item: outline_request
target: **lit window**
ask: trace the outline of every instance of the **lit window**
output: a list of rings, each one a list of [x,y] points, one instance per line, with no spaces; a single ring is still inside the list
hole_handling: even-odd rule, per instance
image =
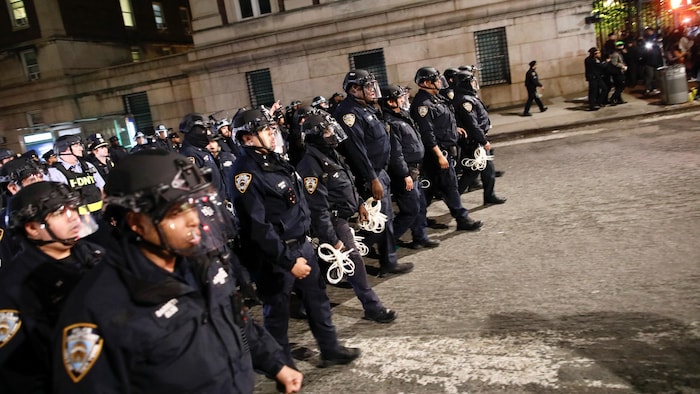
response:
[[[476,57],[479,68],[479,76],[481,80],[481,86],[485,86],[501,84],[509,84],[511,81],[508,52],[505,28],[495,28],[474,33],[476,48]]]
[[[274,102],[274,94],[269,69],[262,69],[249,72],[246,73],[246,78],[252,107],[257,107],[261,105],[271,106]]]
[[[20,52],[20,54],[22,61],[28,80],[36,80],[40,79],[40,73],[37,54],[35,49],[31,49]]]
[[[192,33],[192,27],[190,13],[188,8],[186,7],[180,7],[179,9],[180,19],[186,33],[191,35]]]
[[[132,62],[137,62],[141,61],[141,55],[139,47],[131,47],[130,53],[131,53]]]
[[[152,5],[155,21],[157,29],[161,30],[167,28],[167,25],[164,17],[161,3],[153,2]]]
[[[12,25],[14,29],[25,28],[29,27],[29,23],[26,12],[24,1],[20,0],[7,0],[9,7],[11,15]]]
[[[124,26],[129,27],[134,27],[135,25],[134,16],[130,0],[120,0],[120,4],[124,25]]]
[[[272,12],[270,0],[238,0],[240,13],[242,19],[261,16]]]

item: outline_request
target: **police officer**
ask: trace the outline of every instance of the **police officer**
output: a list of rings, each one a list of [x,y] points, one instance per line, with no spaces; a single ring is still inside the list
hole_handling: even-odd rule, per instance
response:
[[[223,150],[222,145],[224,144],[223,137],[219,134],[214,136],[207,146],[207,149],[211,154],[216,164],[221,175],[222,180],[226,186],[226,190],[231,189],[228,185],[233,176],[233,165],[236,159],[236,157],[229,151]]]
[[[110,147],[109,145],[109,153],[110,157],[115,164],[117,164],[121,158],[125,157],[128,153],[127,149],[120,144],[118,136],[113,136],[109,138]]]
[[[103,139],[100,133],[92,134],[87,138],[89,144],[88,146],[89,154],[87,158],[97,169],[101,176],[102,176],[105,180],[111,168],[115,167],[109,155],[108,143]]]
[[[57,159],[56,154],[55,154],[53,149],[48,150],[50,151],[45,152],[42,156],[43,161],[46,166],[50,166],[57,161]]]
[[[522,115],[525,116],[531,116],[531,113],[529,111],[532,104],[534,101],[540,109],[540,112],[544,112],[548,109],[543,104],[537,94],[537,88],[543,86],[539,80],[538,75],[536,71],[537,66],[537,62],[534,60],[529,63],[529,68],[526,73],[525,80],[525,86],[528,94],[528,98]]]
[[[84,273],[100,261],[104,255],[102,248],[80,239],[97,228],[89,215],[78,215],[79,195],[64,184],[40,181],[26,186],[16,194],[12,200],[10,210],[10,227],[16,241],[21,242],[21,251],[0,272],[0,365],[0,391],[5,394],[14,393],[50,393],[51,335],[66,299]]]
[[[149,143],[148,139],[144,133],[140,131],[135,134],[134,139],[136,143],[130,150],[129,153],[134,153],[142,150],[149,149],[152,147]]]
[[[423,67],[417,70],[414,81],[420,88],[409,108],[411,116],[418,126],[425,149],[425,156],[424,160],[425,174],[429,186],[424,189],[426,201],[429,206],[437,190],[442,193],[443,200],[448,207],[451,214],[457,221],[457,230],[473,231],[479,229],[482,225],[481,221],[474,221],[468,215],[468,211],[462,204],[460,194],[457,189],[457,181],[454,163],[457,147],[458,131],[454,115],[449,103],[445,99],[438,95],[439,90],[448,85],[438,70],[432,67]]]
[[[155,131],[156,137],[152,145],[154,148],[169,151],[174,150],[168,138],[168,134],[173,128],[167,128],[165,125],[161,124],[157,126]]]
[[[210,152],[207,150],[207,146],[214,137],[211,132],[208,124],[203,115],[196,113],[191,113],[184,116],[180,124],[180,130],[184,135],[183,147],[180,150],[180,154],[184,155],[194,164],[201,169],[203,169],[211,175],[211,182],[221,197],[230,201],[229,195],[224,182],[221,176],[218,166]]]
[[[10,207],[12,198],[16,194],[23,188],[31,184],[38,182],[43,181],[44,172],[44,168],[31,159],[18,158],[7,163],[0,169],[0,184],[5,192],[3,195],[3,205],[0,223],[0,268],[8,263],[13,256],[20,250],[21,244],[13,239],[12,235],[8,232],[10,220]]]
[[[474,159],[476,149],[480,146],[484,148],[485,154],[489,155],[491,147],[487,134],[491,127],[491,123],[485,106],[478,96],[473,74],[466,71],[461,71],[455,75],[456,84],[455,95],[453,102],[456,116],[457,124],[467,132],[467,136],[459,139],[463,154],[461,159]],[[464,165],[462,176],[459,180],[458,189],[462,193],[476,178],[480,173],[483,186],[483,197],[484,205],[491,204],[504,204],[506,200],[495,195],[494,191],[495,181],[495,168],[492,160],[486,160],[485,167],[480,171]]]
[[[234,157],[238,157],[241,153],[241,148],[240,144],[236,141],[232,133],[230,122],[226,119],[222,119],[216,123],[216,128],[217,132],[222,138],[220,142],[221,147],[223,151],[230,152]]]
[[[288,335],[290,296],[293,289],[300,294],[308,316],[309,325],[321,351],[321,367],[349,363],[360,355],[358,348],[346,348],[338,343],[336,331],[331,320],[330,304],[315,252],[308,236],[310,229],[310,217],[309,210],[298,175],[292,166],[275,152],[274,121],[267,112],[260,109],[252,109],[240,112],[233,118],[233,126],[243,147],[243,153],[235,163],[232,195],[241,230],[242,259],[247,265],[257,285],[263,308],[265,326],[285,351],[288,363],[293,363]]]
[[[408,112],[408,89],[398,85],[388,85],[382,89],[382,96],[379,101],[382,109],[383,118],[390,127],[390,132],[392,139],[392,156],[397,156],[396,160],[391,161],[396,164],[390,167],[389,171],[392,181],[391,189],[400,211],[395,217],[393,222],[395,238],[400,245],[416,249],[424,247],[430,248],[439,246],[439,241],[429,239],[427,233],[427,206],[424,195],[420,186],[420,177],[424,152],[424,147],[415,125]],[[412,243],[401,243],[399,239],[410,228],[412,236]]]
[[[17,156],[12,150],[2,148],[4,149],[0,149],[0,167],[6,163],[12,160]]]
[[[105,182],[103,177],[99,173],[94,165],[85,160],[83,156],[84,148],[80,136],[76,135],[65,135],[57,138],[54,145],[54,151],[58,152],[58,161],[52,166],[48,168],[47,179],[48,180],[67,184],[80,193],[82,202],[79,208],[81,214],[89,212],[98,217],[102,207],[102,191]]]
[[[338,106],[334,115],[348,136],[341,146],[341,151],[346,157],[359,185],[361,195],[365,198],[372,197],[376,201],[381,201],[381,211],[387,218],[384,230],[378,235],[372,234],[378,244],[380,268],[380,276],[406,273],[412,271],[413,263],[401,263],[397,262],[396,245],[393,226],[393,212],[390,191],[390,178],[386,170],[391,158],[391,139],[386,125],[381,118],[381,114],[374,107],[381,95],[378,84],[374,76],[366,70],[353,70],[346,74],[343,85],[348,97]],[[372,244],[371,239],[366,237],[368,245]]]
[[[328,113],[324,115],[312,115],[306,119],[302,127],[305,137],[306,150],[301,160],[297,165],[297,170],[303,180],[304,188],[308,196],[313,233],[322,244],[326,243],[341,251],[351,250],[349,256],[355,267],[354,274],[346,277],[363,306],[365,319],[388,324],[397,317],[394,311],[384,307],[379,298],[368,283],[365,265],[354,241],[354,235],[349,224],[349,219],[359,212],[359,220],[367,220],[367,212],[355,186],[353,177],[349,169],[336,151],[338,144],[346,138],[344,131]]]
[[[228,237],[233,235],[227,218],[221,211],[221,201],[197,168],[183,156],[159,150],[146,150],[129,156],[113,169],[105,189],[107,206],[104,214],[116,222],[115,233],[118,245],[107,253],[108,264],[97,266],[79,285],[67,301],[59,324],[53,359],[54,393],[139,392],[164,392],[251,393],[254,386],[254,369],[259,369],[284,384],[288,393],[298,391],[302,375],[285,364],[281,350],[272,337],[247,316],[236,294],[236,259],[221,255]],[[154,167],[159,171],[143,171]]]
[[[326,98],[322,96],[317,96],[315,97],[314,97],[311,103],[311,107],[317,109],[319,109],[325,111],[329,111],[329,104]]]

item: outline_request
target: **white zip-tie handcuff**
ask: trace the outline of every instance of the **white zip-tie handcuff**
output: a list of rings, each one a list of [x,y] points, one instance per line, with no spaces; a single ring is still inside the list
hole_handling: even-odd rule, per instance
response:
[[[486,151],[483,146],[479,145],[474,152],[474,159],[468,158],[464,158],[461,162],[464,167],[469,168],[475,171],[481,171],[485,169],[488,160],[493,160],[493,155],[487,155]]]
[[[350,227],[350,230],[354,239],[355,245],[358,252],[361,256],[365,256],[369,253],[369,249],[367,245],[365,245],[363,241],[364,237],[356,235],[354,229]]]
[[[387,219],[387,216],[381,212],[381,201],[374,200],[371,196],[363,203],[368,213],[368,222],[362,222],[358,225],[362,230],[369,231],[375,233],[380,233],[384,230]]]
[[[319,244],[318,254],[321,259],[331,264],[326,276],[329,283],[336,284],[340,282],[344,275],[353,276],[355,269],[355,263],[348,257],[353,250],[352,248],[346,251],[340,251],[327,243]]]

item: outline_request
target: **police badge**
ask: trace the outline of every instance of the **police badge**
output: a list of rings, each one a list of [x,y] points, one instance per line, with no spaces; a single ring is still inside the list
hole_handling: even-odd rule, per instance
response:
[[[103,345],[103,340],[97,332],[97,325],[89,323],[78,323],[67,326],[63,330],[62,345],[62,360],[66,371],[73,382],[77,383],[88,373],[100,355]]]
[[[426,106],[419,106],[418,109],[418,113],[421,117],[425,117],[427,115],[428,111],[428,107]]]
[[[342,118],[343,122],[349,127],[352,127],[354,124],[356,119],[355,114],[351,113],[347,113],[349,114],[345,114]]]
[[[472,103],[468,102],[464,102],[462,105],[464,109],[468,112],[471,112],[473,108]]]
[[[21,326],[21,320],[19,316],[19,310],[14,310],[4,309],[0,311],[0,349],[11,340],[18,331]]]
[[[317,187],[318,183],[318,178],[314,177],[305,177],[304,180],[304,184],[305,188],[308,193],[309,194],[313,194],[315,191]]]
[[[252,180],[252,174],[248,173],[240,173],[235,176],[234,181],[235,185],[237,189],[241,194],[245,193],[248,187]]]

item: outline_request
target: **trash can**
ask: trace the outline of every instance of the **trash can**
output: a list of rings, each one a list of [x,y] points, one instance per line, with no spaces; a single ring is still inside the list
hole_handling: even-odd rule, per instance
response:
[[[688,102],[688,85],[685,67],[684,65],[673,65],[662,67],[658,69],[661,83],[662,101],[666,104],[678,104]]]

